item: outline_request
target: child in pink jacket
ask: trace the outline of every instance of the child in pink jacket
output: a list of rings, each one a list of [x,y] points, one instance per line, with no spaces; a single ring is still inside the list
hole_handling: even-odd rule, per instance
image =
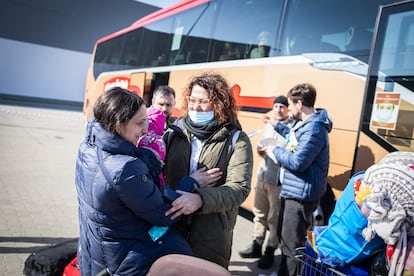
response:
[[[159,109],[152,107],[147,108],[148,124],[148,132],[140,138],[137,144],[137,147],[143,147],[148,149],[152,151],[158,157],[161,162],[162,167],[164,165],[164,161],[166,154],[166,146],[164,141],[162,137],[163,136],[164,128],[166,122],[166,118],[163,112]],[[188,192],[192,192],[194,188],[197,183],[195,179],[191,177],[184,177],[174,188],[174,190],[164,185],[165,184],[163,175],[164,174],[160,173],[160,188],[164,196],[172,201],[176,199],[180,195],[174,191],[176,190],[180,190]]]
[[[163,166],[166,153],[166,145],[162,138],[166,121],[166,118],[164,114],[160,109],[150,107],[147,108],[148,126],[148,132],[140,138],[137,144],[137,147],[142,147],[151,150],[158,158],[161,162],[161,166]],[[173,201],[181,195],[165,185],[163,174],[161,172],[159,176],[160,189],[162,192],[163,196],[172,201]],[[154,241],[158,240],[162,236],[168,231],[169,226],[160,226],[154,225],[148,232],[149,234]],[[196,181],[192,178],[186,176],[176,187],[176,189],[191,192],[194,188]]]
[[[159,109],[152,107],[147,108],[148,124],[148,133],[144,135],[140,138],[138,142],[137,147],[143,147],[152,150],[159,159],[164,166],[164,161],[166,153],[166,147],[165,143],[162,138],[166,121],[166,118],[163,112]],[[162,173],[160,175],[160,188],[164,187],[164,179]]]

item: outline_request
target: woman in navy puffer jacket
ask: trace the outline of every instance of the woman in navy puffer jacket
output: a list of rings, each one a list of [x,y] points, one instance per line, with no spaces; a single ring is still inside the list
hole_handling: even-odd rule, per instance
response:
[[[171,227],[158,227],[157,230],[167,229],[165,233],[158,231],[151,237],[148,231],[154,226],[168,226],[175,222],[164,214],[171,206],[170,202],[163,197],[158,185],[161,168],[159,161],[152,152],[146,149],[136,147],[137,141],[147,130],[147,118],[146,109],[143,99],[126,89],[115,88],[106,92],[99,98],[94,107],[94,118],[88,123],[85,140],[81,143],[78,153],[76,168],[76,184],[79,206],[80,242],[78,250],[78,256],[82,275],[95,275],[105,269],[112,275],[145,275],[154,261],[164,255],[174,253],[192,255],[192,251],[183,237]]]

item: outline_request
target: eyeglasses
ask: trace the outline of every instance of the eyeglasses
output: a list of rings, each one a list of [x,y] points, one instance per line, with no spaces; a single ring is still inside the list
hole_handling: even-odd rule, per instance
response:
[[[205,107],[207,107],[210,102],[210,99],[196,99],[189,96],[186,97],[186,98],[188,102],[189,106],[193,106],[197,104],[204,108]]]

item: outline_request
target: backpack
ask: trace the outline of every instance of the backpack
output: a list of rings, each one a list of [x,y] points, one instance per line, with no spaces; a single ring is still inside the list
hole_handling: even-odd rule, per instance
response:
[[[69,240],[59,243],[37,251],[30,254],[26,260],[24,266],[23,272],[25,276],[61,276],[63,272],[66,265],[76,256],[77,252],[78,242],[78,238],[74,238]]]

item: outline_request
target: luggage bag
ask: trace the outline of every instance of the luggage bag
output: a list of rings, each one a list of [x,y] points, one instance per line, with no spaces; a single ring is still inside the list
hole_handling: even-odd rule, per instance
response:
[[[25,276],[60,276],[63,274],[64,268],[68,265],[71,260],[73,260],[77,253],[78,242],[78,238],[74,238],[51,246],[32,253],[26,259],[23,272]]]

